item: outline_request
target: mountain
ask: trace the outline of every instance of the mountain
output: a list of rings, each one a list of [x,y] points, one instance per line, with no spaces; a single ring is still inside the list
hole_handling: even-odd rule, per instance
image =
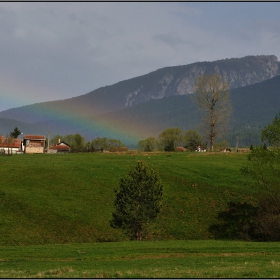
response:
[[[45,134],[45,128],[38,124],[28,123],[22,122],[17,120],[2,118],[0,118],[0,135],[7,136],[13,131],[15,127],[18,127],[23,134]]]
[[[179,127],[185,131],[191,129],[199,130],[199,113],[190,95],[180,95],[150,101],[117,111],[94,116],[79,118],[69,117],[64,119],[48,121],[40,123],[36,123],[36,126],[44,129],[45,133],[50,130],[52,136],[57,134],[62,135],[79,133],[90,140],[96,137],[110,137],[120,139],[131,147],[135,147],[140,139],[144,139],[151,136],[157,137],[163,130],[169,127]],[[238,136],[240,146],[247,146],[260,144],[260,134],[261,130],[264,126],[272,121],[275,116],[280,110],[280,75],[273,78],[256,84],[231,90],[231,101],[233,108],[232,120],[229,125],[230,130],[228,135],[224,138],[230,142],[231,146],[235,146],[236,138]],[[22,131],[21,126],[18,126]]]
[[[111,86],[103,87],[84,95],[69,99],[35,104],[7,110],[0,113],[0,134],[8,133],[16,126],[25,133],[35,133],[46,134],[50,130],[52,136],[57,134],[62,135],[79,133],[90,140],[98,136],[102,136],[117,138],[132,146],[145,137],[156,136],[164,129],[168,127],[180,127],[185,130],[192,129],[199,129],[199,117],[198,112],[191,99],[192,88],[195,78],[202,73],[208,73],[219,72],[227,78],[232,89],[231,93],[233,108],[233,119],[230,125],[233,129],[229,137],[232,144],[237,134],[241,142],[244,141],[244,145],[252,144],[252,139],[259,139],[260,128],[271,121],[280,108],[280,99],[279,90],[280,86],[279,63],[276,56],[250,56],[237,59],[228,59],[212,62],[201,62],[183,66],[167,67],[139,77],[120,82]],[[7,120],[12,118],[13,122],[7,132]],[[21,121],[17,126],[15,121]]]
[[[68,117],[83,117],[94,116],[127,108],[152,100],[160,99],[172,96],[185,95],[193,93],[193,86],[196,78],[202,74],[205,74],[218,72],[227,79],[231,88],[237,88],[263,81],[272,78],[280,73],[279,63],[277,57],[273,55],[263,55],[259,56],[248,56],[241,58],[236,58],[220,60],[212,62],[199,62],[187,65],[181,66],[166,67],[142,76],[137,77],[114,84],[114,85],[102,87],[84,95],[68,99],[34,104],[8,110],[0,112],[0,118],[5,118],[18,120],[29,123],[42,122],[53,120],[64,119]]]
[[[232,130],[226,138],[233,146],[237,135],[239,138],[240,144],[246,146],[253,144],[255,145],[260,144],[260,132],[263,127],[272,121],[276,114],[280,112],[280,75],[259,83],[231,90],[231,101],[233,109],[232,118],[229,127]],[[126,126],[127,130],[133,132],[141,129],[145,136],[153,136],[157,137],[162,130],[169,127],[179,127],[184,130],[194,129],[199,130],[199,124],[200,122],[199,113],[190,95],[185,95],[181,96],[173,96],[158,100],[154,100],[115,112],[104,114],[101,118],[115,128],[121,125]],[[93,121],[94,118],[88,118]]]

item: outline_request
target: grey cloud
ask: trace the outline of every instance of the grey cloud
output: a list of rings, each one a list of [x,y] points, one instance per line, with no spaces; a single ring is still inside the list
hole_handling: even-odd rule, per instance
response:
[[[180,37],[178,33],[174,32],[170,32],[162,34],[157,34],[152,37],[156,40],[158,40],[167,44],[170,46],[175,47],[173,46],[180,45],[188,43],[186,42]]]

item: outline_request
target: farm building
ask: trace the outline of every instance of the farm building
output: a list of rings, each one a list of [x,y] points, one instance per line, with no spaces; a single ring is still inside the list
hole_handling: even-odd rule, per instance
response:
[[[44,135],[25,135],[23,139],[24,153],[28,154],[37,153],[44,153],[44,151],[45,143],[46,139]]]
[[[59,140],[59,143],[55,145],[50,147],[48,153],[66,153],[70,152],[71,147],[69,146],[71,145],[69,145],[63,141],[61,143]]]
[[[22,141],[21,139],[13,138],[10,137],[6,138],[4,136],[0,136],[0,153],[5,154],[12,154],[21,153],[22,151]]]

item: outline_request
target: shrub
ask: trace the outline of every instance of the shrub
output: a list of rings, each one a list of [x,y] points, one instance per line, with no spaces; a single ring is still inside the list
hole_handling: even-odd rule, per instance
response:
[[[255,229],[256,225],[255,222],[255,218],[258,213],[258,208],[246,202],[228,202],[228,208],[218,213],[218,218],[221,222],[218,224],[211,225],[209,228],[209,232],[213,234],[216,239],[222,239],[251,240],[256,238],[255,233]]]

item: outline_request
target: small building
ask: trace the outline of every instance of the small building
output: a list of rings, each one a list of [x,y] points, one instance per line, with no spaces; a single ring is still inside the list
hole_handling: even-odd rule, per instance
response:
[[[23,139],[24,153],[28,154],[37,153],[44,153],[46,138],[44,135],[25,135]]]
[[[17,138],[10,138],[12,137],[5,138],[4,136],[0,136],[0,153],[3,154],[12,154],[21,153],[22,151],[22,140]]]
[[[59,140],[59,143],[50,147],[48,153],[69,153],[71,149],[70,145],[69,145],[63,141],[61,143]]]
[[[178,152],[184,152],[187,150],[183,147],[175,147],[175,151]]]

